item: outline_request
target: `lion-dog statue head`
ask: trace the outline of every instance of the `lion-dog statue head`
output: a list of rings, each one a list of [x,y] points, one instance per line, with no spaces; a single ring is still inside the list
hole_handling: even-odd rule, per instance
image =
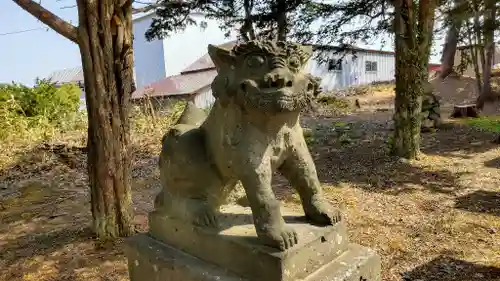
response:
[[[312,54],[312,47],[281,41],[251,41],[238,44],[231,50],[224,49],[213,45],[208,45],[209,54],[219,73],[212,83],[213,94],[223,107],[231,101],[249,111],[256,111],[262,113],[276,114],[290,112],[296,112],[310,105],[313,99],[318,93],[319,85],[317,77],[301,72]]]

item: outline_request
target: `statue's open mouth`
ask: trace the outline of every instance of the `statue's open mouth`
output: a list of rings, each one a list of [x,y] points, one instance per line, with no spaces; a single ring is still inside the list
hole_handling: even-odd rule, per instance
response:
[[[280,99],[292,99],[292,97],[293,93],[292,88],[264,88],[266,89],[261,89],[261,94],[273,96]]]

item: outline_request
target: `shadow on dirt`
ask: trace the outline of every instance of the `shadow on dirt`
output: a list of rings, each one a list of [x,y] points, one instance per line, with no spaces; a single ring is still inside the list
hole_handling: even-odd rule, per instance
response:
[[[423,139],[421,148],[424,153],[431,155],[438,155],[446,157],[454,157],[469,158],[474,154],[487,152],[492,149],[498,148],[498,144],[492,142],[495,138],[495,134],[490,132],[481,131],[470,126],[461,124],[445,123],[444,127],[435,133],[423,134],[422,137]]]
[[[417,280],[422,281],[433,281],[437,280],[442,281],[469,281],[473,280],[490,281],[498,281],[500,278],[500,268],[487,266],[456,259],[445,256],[438,256],[438,257],[425,264],[417,267],[410,271],[403,274],[402,281],[413,281]]]
[[[386,121],[360,120],[343,122],[331,121],[320,126],[312,124],[309,128],[313,128],[312,136],[308,137],[310,141],[310,149],[316,165],[321,183],[336,185],[343,183],[349,183],[372,192],[382,192],[394,195],[411,192],[424,188],[437,193],[453,193],[464,188],[459,183],[459,178],[472,172],[452,172],[446,169],[432,167],[432,161],[424,166],[417,166],[390,156],[389,151],[389,144],[392,132],[390,123]],[[448,124],[444,128],[432,133],[422,134],[422,152],[429,156],[434,156],[468,158],[477,153],[481,153],[499,147],[491,142],[492,134],[479,131],[473,128],[461,125]],[[275,181],[279,189],[284,189],[279,186],[289,186],[283,177],[278,176]],[[336,122],[341,125],[336,127]],[[291,195],[291,191],[286,194]]]
[[[471,212],[489,214],[493,215],[500,216],[500,192],[495,192],[489,191],[479,190],[457,198],[456,200],[455,207],[459,209]]]
[[[500,157],[496,158],[495,158],[491,160],[487,161],[484,162],[485,167],[492,168],[498,168],[496,169],[500,168]]]
[[[120,245],[109,245],[103,249],[98,245],[89,228],[92,219],[86,165],[86,149],[82,147],[68,147],[64,145],[42,143],[16,157],[13,163],[0,171],[0,251],[0,280],[90,280],[81,276],[87,274],[104,276],[104,273],[92,270],[106,268],[109,272],[105,274],[112,277],[115,271],[121,276],[126,274],[126,266],[115,270],[113,265],[117,259],[124,259]],[[155,178],[157,156],[139,147],[132,147],[133,175],[132,190],[141,189],[141,192],[133,192],[133,204],[142,208],[135,208],[136,217],[134,223],[143,224],[137,221],[143,220],[147,210],[142,210],[152,198],[157,191],[149,185],[137,183],[147,178]],[[41,278],[38,274],[44,274],[48,277]],[[114,277],[106,280],[120,280]],[[120,260],[120,265],[127,264]],[[142,224],[139,229],[144,230]]]
[[[110,263],[125,259],[120,249],[121,248],[114,244],[101,245],[96,243],[91,230],[88,228],[83,228],[75,226],[51,231],[43,233],[29,233],[5,242],[0,248],[0,264],[3,270],[0,274],[0,280],[70,280],[74,281],[79,280],[85,280],[81,274],[87,271],[92,273],[92,268],[96,268],[104,263]],[[118,280],[116,279],[101,279],[104,280]],[[104,272],[98,274],[104,276]]]

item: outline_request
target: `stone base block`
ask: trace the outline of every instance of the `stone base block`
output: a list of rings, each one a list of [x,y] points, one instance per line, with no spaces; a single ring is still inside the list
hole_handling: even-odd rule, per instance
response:
[[[313,226],[306,222],[303,213],[288,209],[282,207],[282,213],[287,224],[297,232],[298,238],[298,244],[286,251],[282,251],[262,245],[258,239],[253,222],[250,208],[232,205],[223,207],[220,219],[221,228],[216,230],[196,227],[185,222],[176,220],[155,212],[150,214],[150,235],[154,238],[183,252],[236,273],[246,278],[261,280],[274,280],[293,281],[302,279],[345,252],[349,246],[347,231],[344,223],[340,223],[334,226],[322,227]]]
[[[227,270],[187,254],[171,247],[145,234],[141,234],[129,239],[125,250],[128,260],[130,277],[130,281],[281,281],[285,279],[263,278],[245,278]],[[380,281],[380,259],[374,251],[354,244],[349,244],[347,250],[335,259],[325,264],[304,278],[297,278],[295,281]]]

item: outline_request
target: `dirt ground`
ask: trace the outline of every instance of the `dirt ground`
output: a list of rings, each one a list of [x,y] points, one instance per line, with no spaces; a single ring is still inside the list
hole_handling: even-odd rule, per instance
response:
[[[390,93],[372,92],[360,98],[361,108],[347,115],[334,117],[303,118],[304,126],[312,129],[311,150],[328,198],[342,209],[347,220],[352,241],[373,248],[381,255],[383,263],[383,280],[425,281],[438,280],[449,281],[500,280],[500,147],[490,142],[495,136],[452,120],[446,120],[444,128],[422,136],[422,157],[417,161],[407,162],[388,156],[387,141],[391,133],[392,97]],[[128,280],[126,260],[122,252],[122,241],[111,243],[98,243],[89,228],[91,218],[85,164],[85,153],[80,149],[53,152],[42,144],[22,155],[11,165],[0,171],[0,280],[34,280],[38,281],[59,280]],[[136,143],[134,147],[133,192],[137,226],[140,231],[147,230],[147,212],[151,210],[154,196],[159,191],[157,161],[160,137]],[[446,117],[453,103],[466,101],[470,93],[465,90],[457,93],[456,86],[439,89]],[[297,204],[297,197],[281,177],[276,177],[276,194],[288,204]],[[488,105],[490,114],[496,114],[496,105]]]

